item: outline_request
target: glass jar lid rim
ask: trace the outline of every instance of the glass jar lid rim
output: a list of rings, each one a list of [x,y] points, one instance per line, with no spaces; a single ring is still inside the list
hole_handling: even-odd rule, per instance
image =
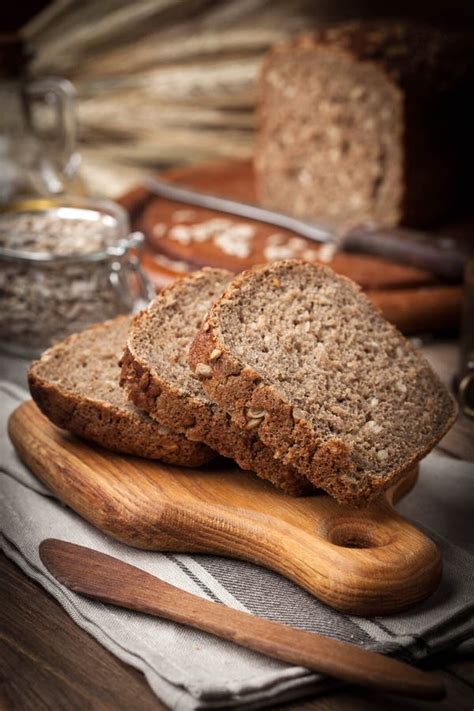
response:
[[[25,199],[19,200],[0,211],[0,214],[11,214],[18,213],[28,214],[37,213],[41,215],[63,213],[60,219],[74,219],[77,211],[77,219],[86,219],[83,212],[89,212],[99,214],[106,218],[111,218],[115,223],[118,240],[97,250],[89,252],[74,252],[67,254],[58,254],[50,251],[36,252],[28,250],[21,250],[0,246],[0,258],[11,260],[38,263],[61,263],[94,262],[122,256],[131,248],[140,246],[145,238],[141,232],[129,232],[129,221],[127,213],[122,206],[110,200],[76,196],[61,196],[61,197]],[[18,231],[18,235],[25,237],[35,236]],[[66,210],[68,214],[67,218],[63,215]]]
[[[119,258],[125,255],[130,249],[140,247],[144,240],[144,235],[140,232],[131,232],[126,237],[121,239],[117,242],[108,246],[104,249],[88,253],[76,253],[64,255],[60,255],[49,252],[33,252],[10,249],[0,247],[0,259],[6,259],[16,261],[29,262],[39,264],[46,264],[92,262],[97,262],[107,260],[111,258]]]

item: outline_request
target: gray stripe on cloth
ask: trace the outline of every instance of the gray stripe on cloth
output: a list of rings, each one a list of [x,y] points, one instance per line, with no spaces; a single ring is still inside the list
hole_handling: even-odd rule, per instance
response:
[[[173,556],[180,560],[195,576],[212,589],[221,602],[233,608],[244,611],[248,611],[244,604],[240,601],[217,579],[206,570],[201,564],[200,557],[196,554],[193,556],[181,553]]]
[[[297,628],[315,632],[346,641],[363,645],[373,642],[373,638],[352,621],[349,617],[330,608],[290,581],[271,571],[264,568],[258,568],[256,574],[256,566],[247,562],[201,555],[200,559],[201,565],[214,575],[252,613],[272,620],[279,621]]]
[[[167,557],[171,560],[183,571],[187,574],[189,578],[195,582],[206,595],[209,599],[215,602],[220,603],[222,602],[219,598],[208,585],[198,578],[189,568],[184,562],[180,560],[175,556],[171,554],[167,554]]]

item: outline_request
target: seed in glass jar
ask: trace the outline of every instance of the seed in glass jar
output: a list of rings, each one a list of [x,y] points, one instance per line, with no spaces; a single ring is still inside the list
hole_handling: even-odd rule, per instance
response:
[[[0,247],[4,248],[35,253],[46,252],[59,256],[88,254],[105,249],[115,241],[116,233],[115,227],[107,223],[102,219],[67,219],[57,214],[51,214],[28,212],[22,213],[7,213],[0,216]],[[94,211],[88,211],[94,216]]]
[[[87,261],[75,260],[59,263],[50,260],[43,262],[33,261],[34,253],[45,252],[52,256],[80,256],[107,249],[116,239],[115,223],[100,220],[66,219],[57,214],[32,213],[0,214],[0,248],[32,253],[32,258],[19,261],[0,260],[0,341],[5,349],[18,353],[33,355],[75,331],[79,331],[95,322],[101,321],[132,310],[134,298],[128,286],[126,258],[115,264],[113,273],[110,260]],[[99,214],[91,210],[91,215]]]

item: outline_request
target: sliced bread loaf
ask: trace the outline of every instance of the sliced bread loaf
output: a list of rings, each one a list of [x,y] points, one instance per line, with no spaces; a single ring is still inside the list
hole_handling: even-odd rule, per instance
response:
[[[444,219],[461,200],[469,200],[466,190],[472,165],[472,114],[468,106],[473,79],[473,40],[471,32],[437,28],[410,22],[381,20],[346,23],[304,34],[271,50],[263,63],[259,91],[259,129],[255,161],[259,199],[264,205],[304,217],[325,220],[345,226],[371,221],[382,223],[432,224]]]
[[[237,277],[213,306],[190,350],[190,363],[210,397],[229,413],[238,427],[252,427],[282,462],[293,467],[342,502],[365,502],[382,492],[426,454],[454,422],[456,411],[455,403],[427,362],[411,345],[372,305],[356,284],[327,268],[298,261],[284,261],[245,272]]]
[[[86,439],[112,450],[150,458],[162,459],[165,463],[194,467],[209,461],[215,454],[205,445],[191,442],[181,435],[159,425],[128,402],[119,384],[119,370],[118,363],[125,344],[131,317],[118,317],[75,334],[46,351],[40,359],[32,364],[28,374],[29,386],[33,398],[43,413],[56,425]]]
[[[233,458],[243,469],[251,470],[292,494],[306,493],[314,488],[306,478],[275,459],[271,450],[264,446],[254,431],[254,423],[245,422],[242,429],[237,428],[224,410],[210,400],[198,381],[191,373],[187,361],[189,347],[213,301],[220,295],[234,276],[229,272],[216,269],[206,269],[180,280],[157,296],[147,309],[135,317],[129,332],[127,347],[121,362],[122,368],[121,384],[125,387],[134,403],[162,424],[185,434],[190,440],[205,443],[224,456]],[[210,354],[210,360],[215,361],[220,355],[216,351]]]

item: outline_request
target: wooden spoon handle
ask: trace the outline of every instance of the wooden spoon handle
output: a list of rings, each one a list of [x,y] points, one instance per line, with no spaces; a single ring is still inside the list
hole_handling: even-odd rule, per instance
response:
[[[445,691],[442,682],[431,675],[385,656],[339,641],[270,621],[206,600],[175,587],[137,568],[112,557],[85,547],[54,539],[46,539],[39,546],[40,558],[46,567],[61,583],[74,591],[105,602],[157,616],[200,629],[280,660],[312,669],[351,683],[413,698],[432,699],[443,698]]]

